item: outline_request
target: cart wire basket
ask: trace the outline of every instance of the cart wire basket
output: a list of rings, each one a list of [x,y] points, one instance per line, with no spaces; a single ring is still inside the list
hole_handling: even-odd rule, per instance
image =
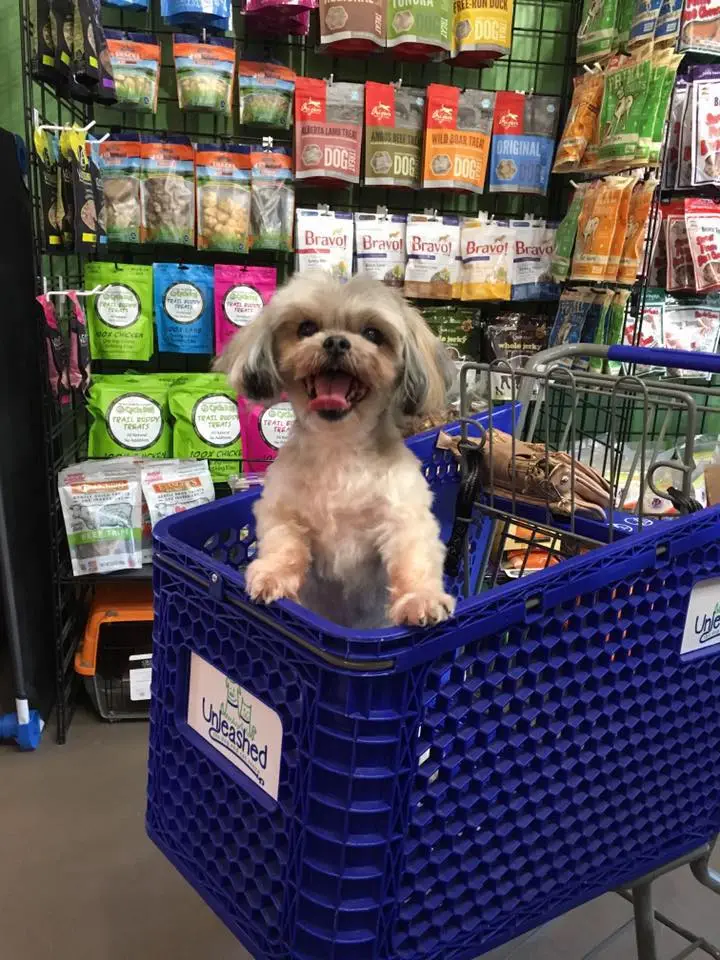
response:
[[[720,373],[720,359],[632,348],[583,346],[540,354],[521,371],[469,364],[461,376],[462,408],[458,424],[410,440],[429,480],[448,550],[448,586],[460,598],[453,618],[429,628],[352,631],[320,618],[289,601],[259,608],[246,595],[242,570],[254,553],[253,490],[165,520],[155,530],[155,616],[147,824],[151,838],[258,960],[469,960],[608,890],[626,886],[699,849],[704,856],[720,827],[720,571],[720,508],[698,509],[693,492],[693,439],[711,424],[718,392],[710,381],[676,378],[675,370]],[[577,481],[585,465],[602,474],[605,507],[587,499]],[[668,496],[656,456],[672,432],[677,443]],[[511,458],[496,457],[503,434],[510,435]],[[671,376],[647,378],[649,368],[667,368]],[[531,470],[517,468],[530,448]],[[508,395],[498,405],[498,377]],[[668,509],[646,509],[658,497]]]

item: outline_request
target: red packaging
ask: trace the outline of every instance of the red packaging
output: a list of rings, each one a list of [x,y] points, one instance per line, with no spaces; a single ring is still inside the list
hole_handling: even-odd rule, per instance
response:
[[[684,203],[685,207],[685,225],[694,271],[694,288],[699,294],[720,290],[720,205],[711,200],[695,199],[686,199]]]
[[[689,291],[694,290],[694,272],[693,261],[686,228],[684,204],[683,200],[678,199],[662,206],[663,224],[665,234],[666,256],[666,279],[665,286],[668,292]]]
[[[364,88],[362,84],[348,83],[330,83],[321,79],[298,77],[295,90],[295,149],[296,179],[321,184],[344,185],[350,183],[359,184],[364,104]]]

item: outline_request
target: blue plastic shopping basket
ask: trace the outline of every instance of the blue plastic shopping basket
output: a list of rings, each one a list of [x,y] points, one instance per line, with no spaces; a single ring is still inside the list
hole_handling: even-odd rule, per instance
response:
[[[467,960],[613,887],[624,884],[707,841],[720,829],[720,646],[698,643],[685,654],[687,634],[720,611],[720,514],[716,508],[653,527],[547,570],[460,602],[452,620],[422,631],[398,628],[362,633],[335,627],[288,601],[261,608],[248,601],[239,567],[253,554],[252,492],[163,521],[156,529],[155,577],[156,609],[147,824],[153,840],[258,960]],[[445,533],[449,531],[459,473],[447,454],[434,453],[434,434],[414,442],[433,486]]]

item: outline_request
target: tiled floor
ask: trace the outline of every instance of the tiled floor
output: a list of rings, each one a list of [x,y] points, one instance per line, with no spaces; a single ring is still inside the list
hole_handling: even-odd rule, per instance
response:
[[[103,724],[88,713],[77,712],[67,746],[57,748],[48,734],[38,754],[24,755],[0,746],[0,960],[202,960],[248,960],[247,955],[210,911],[146,838],[143,823],[147,727],[144,723]],[[596,946],[631,917],[631,908],[616,895],[608,895],[568,914],[519,943],[509,944],[486,956],[492,960],[635,960],[634,935],[630,925],[600,951]],[[656,884],[656,907],[678,922],[720,945],[720,898],[700,887],[685,867]],[[662,927],[658,934],[662,960],[670,957],[685,943]]]

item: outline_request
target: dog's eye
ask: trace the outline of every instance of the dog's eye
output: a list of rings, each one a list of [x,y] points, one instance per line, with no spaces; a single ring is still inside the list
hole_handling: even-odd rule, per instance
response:
[[[306,338],[315,334],[319,328],[315,322],[310,320],[306,320],[299,324],[297,333],[299,338]]]
[[[384,337],[380,330],[371,326],[366,326],[361,332],[362,336],[378,346],[383,343]]]

